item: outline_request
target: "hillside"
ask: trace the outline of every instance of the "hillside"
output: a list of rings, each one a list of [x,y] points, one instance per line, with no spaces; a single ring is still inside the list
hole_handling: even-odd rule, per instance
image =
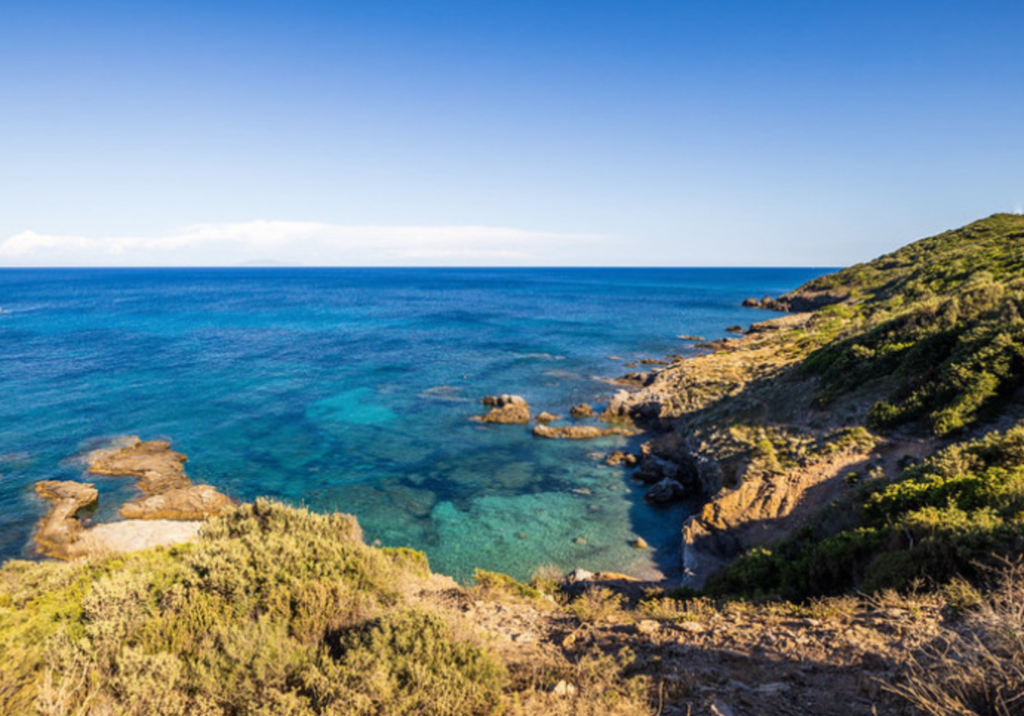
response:
[[[683,529],[690,585],[697,586],[745,551],[751,553],[708,585],[717,593],[778,594],[792,598],[841,593],[854,588],[904,587],[918,577],[942,582],[955,574],[979,575],[978,563],[1020,553],[1022,493],[1019,391],[1024,374],[1024,216],[997,215],[957,230],[916,242],[893,253],[816,280],[777,299],[750,300],[747,304],[793,311],[786,317],[752,325],[742,339],[715,342],[710,353],[674,364],[650,378],[639,392],[612,400],[612,413],[633,418],[667,433],[651,441],[638,474],[647,481],[676,480],[685,494],[704,496],[708,503]]]
[[[695,599],[627,582],[619,576],[582,575],[568,582],[541,569],[529,586],[492,573],[477,573],[477,587],[465,588],[431,572],[422,553],[365,546],[357,522],[345,515],[322,516],[260,500],[208,521],[197,540],[189,544],[71,562],[10,562],[0,569],[0,713],[97,716],[111,714],[310,716],[324,714],[546,714],[824,714],[841,698],[844,714],[903,714],[906,699],[886,685],[913,686],[920,667],[913,654],[938,643],[968,645],[960,630],[944,623],[942,595],[886,593],[863,599],[844,597],[802,605]]]

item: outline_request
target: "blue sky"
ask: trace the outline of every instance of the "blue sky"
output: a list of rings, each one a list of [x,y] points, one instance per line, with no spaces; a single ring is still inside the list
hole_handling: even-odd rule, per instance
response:
[[[540,1],[526,0],[322,2],[142,2],[2,0],[0,21],[0,265],[230,264],[266,261],[307,264],[726,265],[842,265],[870,258],[910,241],[1024,203],[1024,2],[759,2]]]

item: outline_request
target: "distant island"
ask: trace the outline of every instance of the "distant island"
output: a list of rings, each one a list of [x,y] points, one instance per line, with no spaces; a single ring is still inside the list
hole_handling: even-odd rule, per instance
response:
[[[0,713],[7,714],[661,714],[788,714],[1017,713],[1024,697],[1024,401],[1024,215],[999,214],[812,281],[782,296],[751,296],[744,305],[783,314],[736,330],[737,337],[702,343],[697,357],[645,360],[650,369],[623,377],[609,405],[572,409],[607,424],[587,430],[537,426],[538,437],[578,438],[643,429],[647,439],[639,453],[608,455],[650,486],[649,501],[692,500],[701,506],[682,528],[684,584],[645,584],[626,575],[539,570],[528,583],[480,570],[472,587],[435,574],[418,551],[367,547],[354,517],[316,514],[264,500],[235,507],[208,486],[190,484],[169,444],[132,442],[122,460],[144,449],[172,463],[171,482],[128,507],[131,516],[208,517],[193,541],[114,555],[101,549],[69,562],[8,562],[0,571]],[[77,485],[52,517],[49,552],[75,558],[65,535],[79,536],[75,513],[96,499],[90,485]],[[526,422],[531,414],[517,395],[491,397],[485,422]],[[57,483],[39,491],[50,500],[62,500]],[[166,505],[172,492],[185,507]]]

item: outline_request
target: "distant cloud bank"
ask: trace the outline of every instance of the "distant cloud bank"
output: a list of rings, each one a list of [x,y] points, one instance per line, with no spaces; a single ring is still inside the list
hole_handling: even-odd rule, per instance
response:
[[[101,267],[286,265],[317,266],[396,266],[557,265],[594,263],[595,250],[604,255],[611,237],[598,234],[543,232],[501,227],[469,226],[351,226],[314,222],[253,221],[249,222],[196,224],[159,236],[92,237],[23,231],[0,242],[0,267]]]

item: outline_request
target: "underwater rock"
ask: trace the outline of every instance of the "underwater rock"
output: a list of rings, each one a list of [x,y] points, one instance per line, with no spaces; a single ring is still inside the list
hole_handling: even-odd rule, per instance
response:
[[[639,459],[636,455],[618,450],[616,450],[609,454],[604,460],[606,465],[611,466],[620,466],[624,465],[630,467],[637,465],[639,461]]]
[[[553,427],[545,425],[537,425],[533,430],[534,436],[552,439],[590,439],[614,435],[631,436],[635,434],[634,432],[623,428],[603,428],[595,426],[573,426]]]
[[[491,410],[486,414],[475,419],[485,423],[514,424],[528,423],[530,419],[529,405],[521,396],[515,395],[503,394],[499,396],[485,396],[481,402],[486,406],[490,406]]]
[[[52,502],[51,508],[41,521],[36,532],[35,539],[41,551],[47,555],[63,559],[67,559],[75,555],[73,547],[79,540],[83,531],[83,525],[74,517],[81,509],[95,505],[98,501],[98,492],[92,484],[69,481],[51,481],[36,482],[35,490],[38,495]]]

